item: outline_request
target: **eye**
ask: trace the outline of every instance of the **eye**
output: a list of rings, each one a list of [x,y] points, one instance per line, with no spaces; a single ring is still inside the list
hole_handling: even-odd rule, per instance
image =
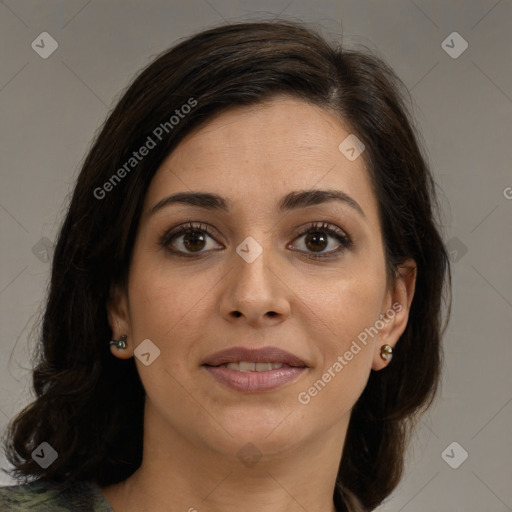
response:
[[[296,240],[305,239],[298,245],[300,251],[306,252],[308,257],[315,259],[334,257],[345,250],[352,247],[353,243],[349,236],[341,229],[336,226],[326,223],[315,223],[306,230],[304,230]],[[336,244],[333,239],[338,242]],[[294,247],[292,244],[290,247]]]
[[[224,248],[217,243],[211,229],[207,224],[189,222],[168,231],[161,238],[158,244],[172,254],[181,257],[195,257],[210,251]],[[288,248],[297,249],[301,252],[306,252],[308,258],[317,259],[335,257],[343,251],[352,247],[353,243],[349,236],[342,229],[327,223],[314,223],[300,234],[295,240],[305,239],[297,247],[293,244],[287,245]]]
[[[209,226],[204,224],[188,222],[188,223],[173,229],[164,234],[159,243],[162,247],[166,248],[169,252],[177,256],[190,257],[223,247],[216,242]],[[213,244],[208,244],[209,240],[214,241],[217,247],[212,247]]]

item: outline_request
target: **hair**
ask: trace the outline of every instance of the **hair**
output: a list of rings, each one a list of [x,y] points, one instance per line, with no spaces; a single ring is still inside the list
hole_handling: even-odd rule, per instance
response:
[[[90,480],[104,486],[126,480],[142,462],[144,392],[133,358],[125,361],[111,356],[108,341],[112,335],[105,308],[112,286],[126,286],[141,209],[149,185],[158,167],[187,134],[231,107],[257,104],[283,94],[322,108],[333,114],[365,144],[364,158],[376,194],[389,276],[395,280],[399,265],[411,257],[417,264],[416,287],[407,325],[395,348],[393,362],[383,371],[372,371],[366,387],[352,411],[334,494],[334,504],[342,511],[373,510],[393,491],[402,476],[406,446],[416,418],[431,404],[438,386],[442,360],[441,339],[449,314],[450,269],[446,249],[438,229],[436,188],[406,104],[407,89],[383,60],[366,49],[347,49],[328,43],[320,34],[300,22],[266,21],[229,24],[199,32],[161,54],[135,78],[106,120],[84,160],[57,241],[32,380],[36,399],[12,420],[5,438],[5,452],[14,469],[9,470],[17,479]],[[45,440],[60,454],[53,464],[44,470],[31,457],[32,451]],[[150,138],[156,143],[143,159],[129,160]],[[171,117],[187,103],[192,109],[182,108],[177,124]]]

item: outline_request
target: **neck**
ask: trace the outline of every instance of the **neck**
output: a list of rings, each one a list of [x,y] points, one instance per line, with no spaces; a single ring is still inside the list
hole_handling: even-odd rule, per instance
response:
[[[213,449],[200,439],[192,439],[185,437],[154,415],[146,407],[143,459],[140,468],[124,482],[102,489],[115,511],[129,512],[133,510],[157,512],[165,511],[212,512],[259,512],[263,509],[268,512],[336,512],[333,503],[333,493],[348,423],[348,419],[315,437],[281,453],[262,439],[261,449],[250,443],[235,444],[231,454]]]

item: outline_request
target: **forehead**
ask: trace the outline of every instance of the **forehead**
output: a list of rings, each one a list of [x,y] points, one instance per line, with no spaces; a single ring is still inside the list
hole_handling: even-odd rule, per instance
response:
[[[164,161],[155,175],[148,191],[146,204],[150,206],[169,193],[178,191],[201,190],[217,193],[234,201],[238,198],[250,199],[270,208],[287,192],[294,190],[321,188],[337,189],[355,197],[369,209],[374,201],[371,184],[363,157],[350,161],[338,147],[351,133],[350,128],[334,115],[319,107],[297,99],[286,97],[278,97],[250,107],[235,107],[218,115],[187,136]]]

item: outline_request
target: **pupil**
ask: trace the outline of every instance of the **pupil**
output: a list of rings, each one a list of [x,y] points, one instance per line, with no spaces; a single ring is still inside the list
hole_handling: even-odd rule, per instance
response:
[[[184,240],[184,244],[187,249],[192,251],[201,249],[205,246],[204,236],[196,231],[192,231],[185,234]],[[196,245],[199,243],[199,246]]]
[[[317,231],[312,233],[308,234],[306,240],[306,245],[312,250],[318,252],[322,250],[327,246],[327,242],[326,237],[323,233]],[[312,243],[316,247],[310,247],[309,243]],[[321,246],[318,248],[319,244]]]

